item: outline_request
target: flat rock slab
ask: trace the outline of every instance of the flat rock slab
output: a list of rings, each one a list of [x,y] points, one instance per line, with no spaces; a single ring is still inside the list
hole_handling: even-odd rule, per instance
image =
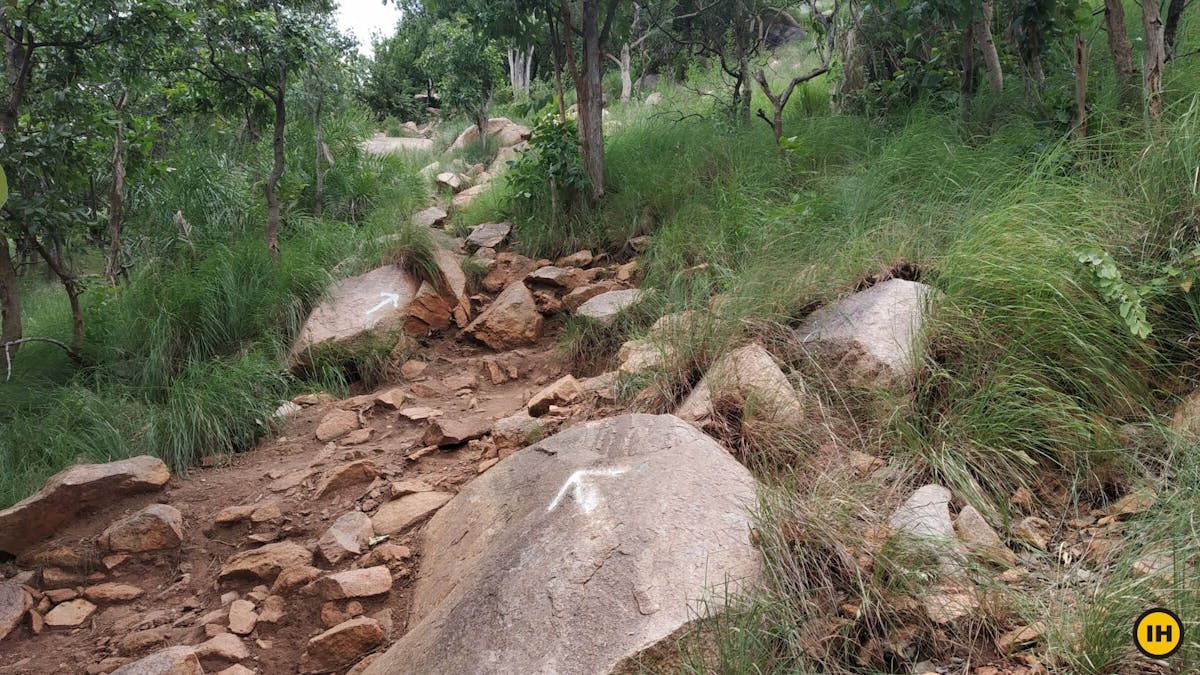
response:
[[[0,550],[17,556],[36,542],[54,535],[59,527],[70,521],[80,510],[99,505],[111,505],[124,496],[159,489],[170,479],[170,472],[162,460],[146,455],[104,464],[89,464],[70,467],[49,479],[46,485],[35,494],[0,513]]]
[[[246,579],[250,580],[273,581],[283,570],[311,565],[314,555],[306,548],[293,542],[280,542],[237,553],[229,558],[219,573],[219,580],[234,579]]]
[[[362,143],[363,150],[369,154],[381,155],[402,152],[428,152],[434,149],[433,139],[402,137],[390,137],[378,134]]]
[[[413,223],[419,226],[431,228],[443,223],[448,217],[447,212],[439,207],[433,206],[417,212],[412,216]]]
[[[361,275],[340,280],[334,284],[323,301],[309,315],[297,337],[291,352],[292,364],[307,364],[309,350],[320,345],[351,346],[358,341],[373,337],[381,339],[401,330],[408,316],[408,308],[420,288],[419,282],[397,265],[387,265]]]
[[[430,513],[440,508],[454,496],[450,493],[440,492],[415,492],[403,496],[382,506],[372,518],[372,525],[376,535],[391,534],[401,532]]]
[[[605,292],[595,296],[580,305],[575,311],[577,315],[587,317],[605,324],[612,324],[618,314],[623,310],[637,303],[643,297],[643,292],[639,289],[625,289]]]
[[[485,223],[475,226],[466,240],[466,245],[477,248],[495,248],[506,240],[512,229],[511,223],[503,222],[499,223]]]
[[[708,598],[708,610],[719,609],[728,582],[733,591],[759,574],[760,558],[750,541],[751,513],[756,497],[755,479],[720,446],[692,426],[672,416],[626,415],[580,425],[513,454],[467,485],[463,492],[436,514],[425,529],[425,556],[415,588],[408,633],[365,671],[369,675],[416,672],[600,674],[666,638],[698,616],[697,599]]]
[[[179,646],[166,649],[121,667],[114,671],[111,675],[203,675],[203,670],[193,647]]]
[[[908,387],[916,373],[922,356],[919,341],[924,320],[932,303],[940,296],[939,292],[924,284],[900,279],[890,279],[821,309],[808,318],[798,331],[797,336],[801,343],[816,346],[834,375],[855,386],[894,389]]]

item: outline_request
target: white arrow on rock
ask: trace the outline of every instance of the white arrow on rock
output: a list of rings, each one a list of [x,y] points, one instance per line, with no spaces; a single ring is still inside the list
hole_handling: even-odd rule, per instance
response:
[[[585,469],[574,472],[565,482],[548,506],[547,511],[552,511],[569,491],[573,492],[573,497],[584,513],[590,513],[599,505],[601,498],[597,488],[593,485],[589,485],[585,480],[591,477],[615,477],[624,473],[629,469],[623,468],[608,468],[606,469]]]
[[[365,313],[369,315],[385,307],[390,303],[395,308],[399,307],[400,298],[399,294],[387,292],[381,292],[380,296],[386,298],[374,307]]]

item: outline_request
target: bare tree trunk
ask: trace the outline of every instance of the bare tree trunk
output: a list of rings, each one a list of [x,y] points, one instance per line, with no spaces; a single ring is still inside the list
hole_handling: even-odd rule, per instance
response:
[[[532,66],[535,48],[532,44],[528,49],[528,51],[525,59],[524,70],[523,88],[525,95],[528,96],[530,91]]]
[[[1073,122],[1073,131],[1076,139],[1084,139],[1087,135],[1087,118],[1086,97],[1088,73],[1086,44],[1081,34],[1076,32],[1074,43],[1075,98],[1075,116]]]
[[[960,94],[961,116],[963,122],[969,121],[971,114],[973,97],[977,89],[977,69],[975,61],[975,46],[974,23],[972,22],[965,27],[960,48],[961,71],[960,82]]]
[[[1131,45],[1127,32],[1125,15],[1122,0],[1104,0],[1105,25],[1108,47],[1114,63],[1114,69],[1118,82],[1118,98],[1122,105],[1131,105],[1135,99],[1136,87]]]
[[[547,24],[550,37],[550,43],[558,110],[561,122],[566,124],[566,117],[564,95],[562,83],[562,66],[560,58],[558,32],[556,28],[555,16],[549,0],[545,0],[545,7],[548,19]]]
[[[1143,82],[1146,110],[1151,119],[1157,119],[1162,112],[1163,72],[1165,64],[1164,26],[1162,21],[1159,0],[1142,0],[1142,12],[1144,33]]]
[[[27,225],[23,224],[19,227],[29,243],[46,262],[51,272],[59,279],[68,295],[70,305],[72,313],[72,331],[73,337],[70,352],[77,353],[82,348],[84,337],[84,322],[79,297],[84,292],[84,287],[68,269],[61,252],[55,242],[55,251],[48,250],[30,231]]]
[[[734,91],[734,118],[744,125],[750,122],[750,105],[751,99],[749,61],[749,20],[747,16],[745,0],[735,0],[734,13],[734,23],[735,57],[737,61],[737,73]]]
[[[1166,21],[1164,28],[1164,42],[1166,55],[1168,59],[1173,59],[1177,32],[1180,23],[1185,9],[1190,4],[1191,0],[1170,0],[1168,7]]]
[[[0,343],[6,343],[18,340],[22,337],[21,303],[17,287],[17,275],[12,260],[9,240],[4,233],[0,231]],[[18,348],[14,345],[12,351]]]
[[[281,64],[278,69],[278,77],[274,99],[275,114],[273,140],[273,165],[266,184],[266,196],[268,215],[266,230],[266,239],[267,247],[272,259],[278,260],[280,254],[278,243],[281,219],[278,186],[285,169],[284,136],[286,121],[286,68]]]
[[[983,56],[988,75],[990,89],[994,93],[1001,93],[1003,89],[1003,74],[998,53],[991,30],[993,14],[991,0],[983,0],[980,7],[981,13],[973,19],[975,37]]]
[[[620,99],[620,103],[628,103],[630,99],[632,90],[631,63],[630,43],[626,42],[622,46],[620,57],[621,94]]]
[[[106,264],[106,277],[111,285],[117,285],[119,277],[126,275],[120,261],[124,182],[126,173],[123,157],[123,121],[121,117],[128,98],[126,93],[116,107],[118,118],[115,130],[111,168],[112,179],[109,200],[109,221],[108,225],[110,244]]]

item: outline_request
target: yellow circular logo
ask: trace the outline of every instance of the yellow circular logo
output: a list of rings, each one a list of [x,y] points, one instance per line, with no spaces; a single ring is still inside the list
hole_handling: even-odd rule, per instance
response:
[[[1184,630],[1181,620],[1174,612],[1161,608],[1155,608],[1147,611],[1140,615],[1135,623],[1133,632],[1134,642],[1139,651],[1151,658],[1159,659],[1168,657],[1175,653],[1183,643]]]

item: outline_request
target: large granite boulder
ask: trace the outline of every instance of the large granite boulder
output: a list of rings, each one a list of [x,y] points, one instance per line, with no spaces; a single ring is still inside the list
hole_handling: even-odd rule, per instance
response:
[[[797,337],[801,343],[816,347],[833,376],[855,386],[871,388],[903,389],[908,387],[917,373],[922,355],[920,340],[923,322],[932,303],[941,293],[924,284],[900,279],[891,279],[818,310],[798,330]]]
[[[18,556],[34,543],[54,535],[58,528],[70,521],[79,511],[93,507],[113,504],[123,496],[162,488],[170,478],[170,472],[162,460],[147,455],[104,464],[89,464],[72,466],[50,478],[45,486],[35,494],[0,513],[0,551]]]
[[[750,473],[709,437],[673,416],[625,415],[580,425],[510,455],[471,483],[433,517],[425,529],[425,555],[414,591],[409,632],[365,671],[368,675],[417,672],[492,673],[602,673],[668,637],[707,610],[719,610],[724,594],[756,578],[761,559],[749,540],[756,485]]]
[[[496,143],[502,148],[516,145],[521,142],[529,139],[531,132],[529,128],[515,123],[507,118],[500,117],[498,118],[490,118],[487,123],[487,132],[489,136],[489,143]],[[463,131],[449,147],[448,151],[454,151],[462,148],[478,139],[479,135],[478,125],[473,124]]]

